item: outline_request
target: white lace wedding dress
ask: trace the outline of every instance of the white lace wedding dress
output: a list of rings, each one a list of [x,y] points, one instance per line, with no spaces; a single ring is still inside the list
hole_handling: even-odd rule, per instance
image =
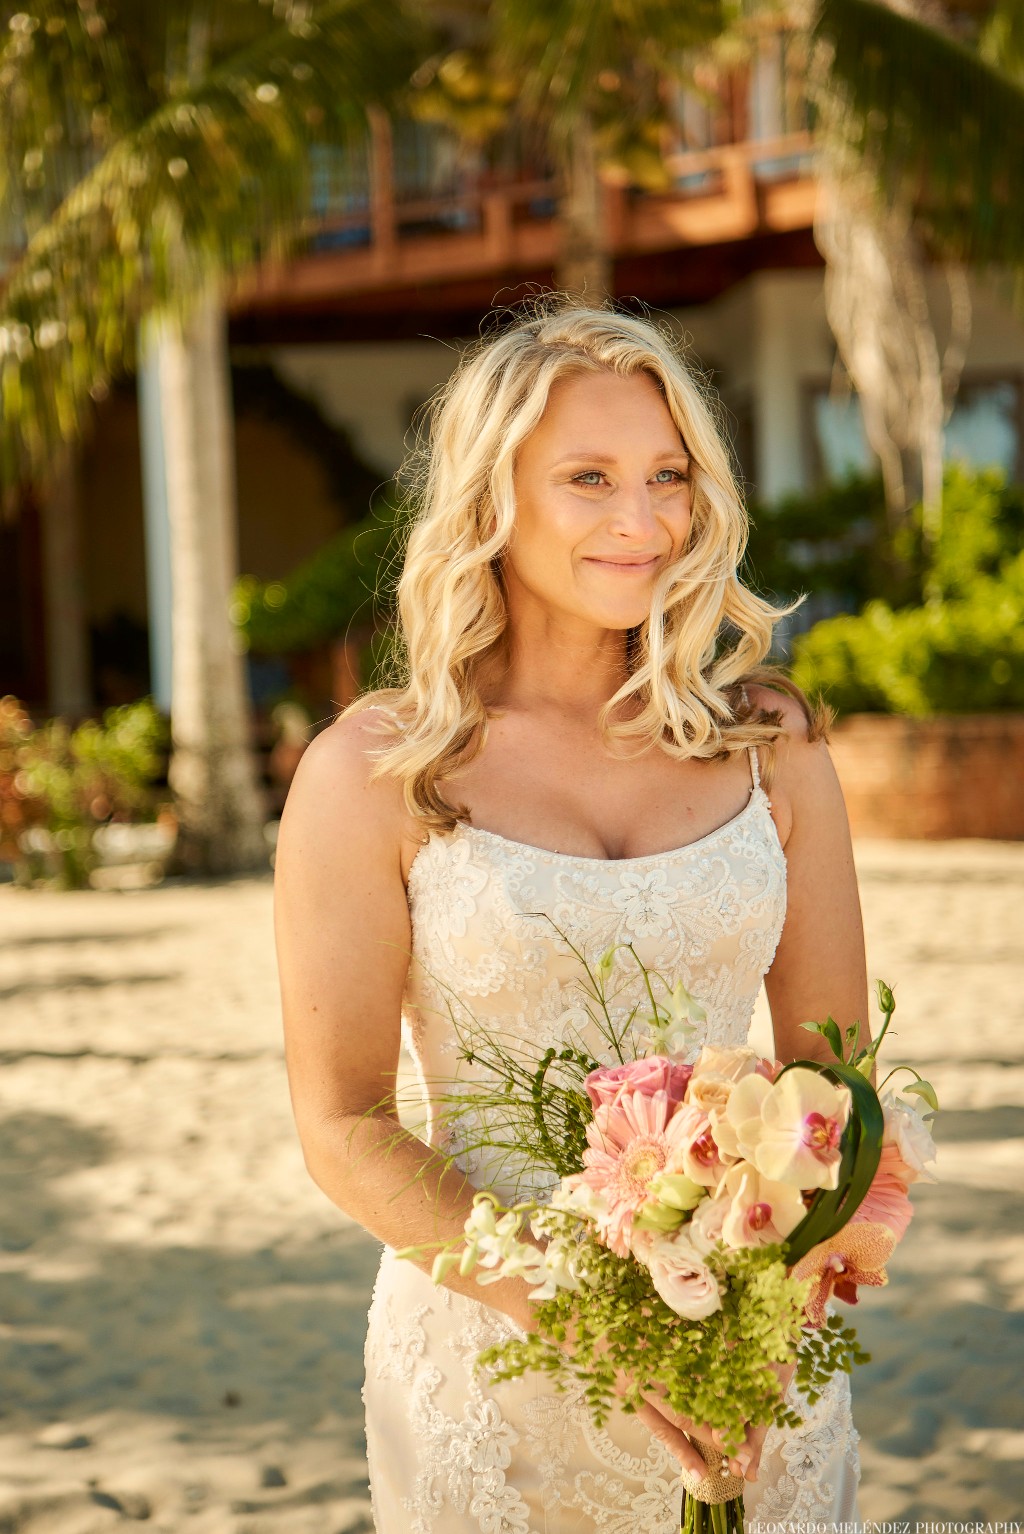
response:
[[[474,1068],[461,1059],[446,1003],[454,992],[493,1033],[531,1041],[535,1056],[587,1026],[577,982],[581,968],[551,923],[594,960],[612,944],[631,939],[647,967],[684,980],[708,1011],[701,1039],[726,1047],[745,1043],[757,992],[777,948],[786,909],[786,861],[751,751],[752,787],[748,804],[727,824],[677,851],[612,861],[540,850],[464,824],[428,839],[416,857],[408,880],[414,955],[406,998],[411,1050],[425,1084],[472,1076]],[[379,1534],[676,1534],[681,1496],[675,1461],[636,1418],[619,1412],[599,1431],[577,1390],[564,1393],[536,1374],[494,1387],[473,1370],[480,1349],[515,1332],[514,1324],[483,1302],[455,1295],[385,1248],[370,1313],[364,1393],[372,1500]],[[851,1420],[848,1377],[840,1373],[812,1409],[791,1387],[789,1400],[805,1419],[802,1429],[767,1434],[758,1482],[744,1494],[748,1527],[811,1518],[856,1521],[857,1436]],[[623,964],[621,1001],[633,1005],[641,979]],[[487,1168],[470,1158],[466,1169],[479,1187],[494,1184]]]

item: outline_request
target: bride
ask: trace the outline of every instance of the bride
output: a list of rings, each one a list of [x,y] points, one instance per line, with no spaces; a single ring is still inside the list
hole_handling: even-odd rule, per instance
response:
[[[842,1026],[869,1016],[863,936],[847,818],[818,715],[764,660],[779,613],[739,580],[747,523],[711,405],[669,340],[649,322],[558,300],[488,340],[464,360],[436,405],[420,500],[398,593],[408,667],[404,685],[359,699],[305,752],[286,807],[277,854],[276,922],[290,1086],[307,1168],[328,1197],[386,1245],[370,1314],[364,1390],[372,1499],[378,1534],[671,1534],[678,1527],[679,1467],[704,1468],[685,1432],[711,1439],[706,1426],[675,1418],[653,1392],[639,1415],[618,1412],[597,1430],[578,1389],[561,1392],[540,1375],[493,1386],[472,1368],[479,1349],[532,1324],[527,1284],[511,1277],[485,1289],[454,1271],[441,1286],[393,1251],[457,1236],[488,1169],[470,1154],[453,1161],[438,1112],[429,1117],[425,1140],[399,1129],[394,1095],[403,1012],[423,1089],[469,1075],[444,998],[454,995],[483,1023],[545,1049],[573,1026],[578,968],[556,927],[591,956],[630,939],[646,965],[683,979],[708,1011],[700,1043],[742,1045],[763,978],[780,1060],[824,1055],[822,1040],[799,1025],[830,1013]],[[799,1429],[750,1428],[730,1467],[746,1477],[746,1518],[856,1520],[857,1448],[846,1375],[837,1375],[813,1408],[793,1387],[791,1369],[779,1378],[804,1423]]]

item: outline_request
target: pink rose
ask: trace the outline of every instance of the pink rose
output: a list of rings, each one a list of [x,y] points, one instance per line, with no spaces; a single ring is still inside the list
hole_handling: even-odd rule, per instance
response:
[[[658,1092],[664,1092],[672,1104],[683,1102],[692,1071],[692,1066],[675,1063],[663,1056],[652,1056],[617,1066],[604,1068],[592,1072],[585,1080],[584,1085],[595,1111],[601,1106],[613,1104],[624,1094],[640,1093],[645,1096],[652,1096]]]

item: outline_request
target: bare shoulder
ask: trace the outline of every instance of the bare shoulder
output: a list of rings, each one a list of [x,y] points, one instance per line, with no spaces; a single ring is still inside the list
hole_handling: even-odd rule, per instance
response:
[[[405,814],[401,788],[392,777],[371,778],[375,752],[392,737],[378,710],[368,708],[341,718],[317,735],[304,752],[292,783],[282,819],[282,837],[287,840],[291,834],[314,832],[327,851],[328,845],[371,848],[378,852],[392,847],[397,858]]]
[[[845,808],[832,760],[825,740],[813,731],[806,712],[798,699],[789,694],[765,685],[750,685],[747,690],[752,703],[761,710],[780,715],[784,732],[775,742],[771,792],[775,815],[783,844],[788,845],[794,827],[838,817],[845,821]]]
[[[808,738],[809,723],[806,713],[798,700],[790,694],[765,685],[757,685],[749,684],[746,689],[747,695],[756,708],[767,713],[777,713],[781,715],[784,728],[788,736],[806,742]]]

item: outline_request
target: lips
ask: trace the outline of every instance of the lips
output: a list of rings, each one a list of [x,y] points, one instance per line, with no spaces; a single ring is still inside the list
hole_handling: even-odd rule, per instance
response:
[[[657,564],[660,557],[657,553],[646,557],[614,556],[603,557],[599,556],[585,556],[587,562],[599,565],[603,568],[641,572],[650,570]]]

